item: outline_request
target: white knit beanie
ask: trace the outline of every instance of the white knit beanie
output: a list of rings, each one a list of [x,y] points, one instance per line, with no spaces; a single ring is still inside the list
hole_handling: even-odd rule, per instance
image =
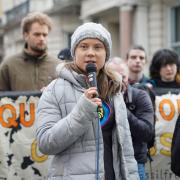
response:
[[[71,37],[71,53],[74,58],[76,46],[83,40],[89,38],[95,38],[101,41],[105,45],[106,51],[106,61],[109,60],[110,56],[111,56],[112,42],[110,33],[100,24],[95,23],[91,22],[87,22],[89,23],[84,23],[84,24],[80,26],[76,29]]]

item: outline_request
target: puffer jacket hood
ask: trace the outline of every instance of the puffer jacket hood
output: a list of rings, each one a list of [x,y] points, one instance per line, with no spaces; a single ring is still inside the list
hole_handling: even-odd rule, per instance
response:
[[[70,71],[65,65],[66,65],[66,63],[62,63],[58,65],[56,69],[58,76],[63,79],[73,84],[75,88],[83,92],[87,87],[88,85],[86,80],[86,76],[82,74],[79,74],[74,71]]]

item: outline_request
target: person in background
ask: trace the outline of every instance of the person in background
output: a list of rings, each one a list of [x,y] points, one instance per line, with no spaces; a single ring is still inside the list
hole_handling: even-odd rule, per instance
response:
[[[131,85],[136,83],[143,84],[147,83],[149,79],[144,75],[144,69],[147,59],[146,53],[144,48],[142,46],[138,45],[135,45],[131,47],[127,53],[126,57],[126,61],[129,71],[129,82]]]
[[[150,83],[154,86],[152,87],[165,88],[180,88],[180,62],[177,54],[175,51],[168,49],[161,49],[157,51],[156,51],[153,56],[152,59],[150,66]]]
[[[108,72],[105,69],[105,62],[108,61],[111,54],[112,44],[110,33],[100,24],[90,22],[81,25],[76,29],[71,38],[71,53],[73,57],[73,61],[68,63],[66,62],[59,65],[57,69],[59,77],[55,80],[44,90],[39,102],[37,110],[36,129],[37,140],[40,151],[45,154],[53,155],[53,159],[49,171],[49,180],[59,180],[63,179],[70,180],[117,180],[121,179],[126,180],[139,180],[137,168],[137,164],[134,158],[134,154],[126,109],[121,91],[122,80],[121,77],[112,71]],[[97,80],[97,87],[91,87],[86,68],[89,64],[93,65],[97,70],[96,74]]]
[[[24,41],[25,39],[25,44],[22,52],[16,54],[3,60],[0,66],[0,91],[13,91],[40,90],[44,87],[48,85],[56,76],[55,70],[57,65],[59,64],[59,60],[49,55],[47,51],[47,39],[50,31],[52,27],[52,22],[50,18],[45,14],[38,12],[32,12],[22,19],[21,25]]]
[[[145,90],[149,95],[153,104],[153,107],[155,107],[155,92],[154,92],[152,84],[148,81],[150,81],[149,78],[144,75],[144,68],[147,62],[147,57],[145,49],[140,45],[135,45],[131,47],[127,53],[125,61],[128,67],[129,74],[128,75],[128,80],[130,85],[139,89]],[[154,140],[153,139],[151,144],[152,144]],[[153,145],[149,145],[151,146]]]
[[[59,52],[58,57],[60,60],[71,61],[73,60],[71,54],[70,49],[69,48],[65,48],[63,49]]]
[[[154,113],[153,106],[150,98],[148,94],[143,90],[135,88],[130,85],[129,86],[128,77],[128,73],[129,75],[127,64],[121,58],[115,57],[116,58],[112,58],[108,63],[107,61],[107,66],[122,75],[124,83],[125,83],[124,94],[124,98],[127,109],[128,119],[132,138],[133,146],[135,154],[135,158],[138,164],[138,170],[140,178],[140,180],[146,180],[147,178],[145,172],[145,164],[147,161],[147,151],[148,153],[147,143],[150,142],[153,136],[153,131]]]

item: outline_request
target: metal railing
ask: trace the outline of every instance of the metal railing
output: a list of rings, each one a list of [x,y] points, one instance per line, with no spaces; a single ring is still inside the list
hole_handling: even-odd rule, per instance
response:
[[[32,96],[36,96],[40,97],[42,93],[41,91],[0,91],[0,98],[4,97],[8,97],[14,99],[15,99],[19,96],[27,96],[28,97]]]
[[[0,98],[5,97],[9,97],[14,99],[19,96],[25,96],[29,97],[32,96],[36,96],[40,97],[42,93],[41,91],[0,91]],[[180,93],[180,89],[176,88],[154,88],[155,94],[158,95],[156,96],[170,93],[173,94],[178,94]]]

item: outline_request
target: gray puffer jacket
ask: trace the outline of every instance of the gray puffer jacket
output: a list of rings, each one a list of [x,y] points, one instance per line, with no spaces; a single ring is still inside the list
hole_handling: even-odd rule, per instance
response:
[[[96,105],[88,100],[83,94],[84,90],[87,89],[87,85],[85,81],[85,77],[74,72],[71,72],[65,68],[61,67],[59,70],[59,78],[55,80],[46,88],[41,97],[38,105],[36,127],[37,138],[40,151],[45,154],[54,155],[48,174],[49,180],[96,180],[97,145],[96,140],[98,136],[97,131],[98,117]],[[117,94],[114,98],[114,105],[116,126],[113,131],[112,139],[113,147],[113,163],[116,180],[138,180],[139,178],[137,171],[137,166],[134,155],[127,116],[126,107],[121,94]],[[101,129],[100,128],[99,139],[100,137],[99,158],[99,180],[104,180],[103,141]]]

